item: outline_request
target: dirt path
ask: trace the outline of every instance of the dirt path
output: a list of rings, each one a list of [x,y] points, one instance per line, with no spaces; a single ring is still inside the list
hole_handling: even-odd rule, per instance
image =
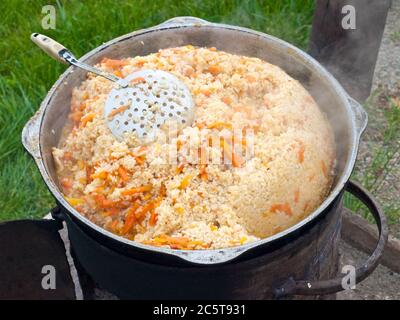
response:
[[[390,94],[399,94],[400,90],[400,0],[392,0],[392,5],[387,18],[386,25],[381,45],[375,70],[373,85],[373,89],[382,88]]]
[[[375,70],[373,87],[374,91],[365,107],[369,115],[369,121],[367,129],[362,137],[354,178],[365,185],[367,175],[376,176],[376,180],[372,186],[367,186],[382,205],[390,221],[390,230],[393,236],[400,238],[400,143],[399,138],[392,139],[385,141],[384,134],[388,127],[388,120],[387,113],[396,100],[400,109],[400,0],[392,0],[392,5],[389,12]],[[386,165],[375,165],[381,161],[384,164],[384,160],[377,160],[377,150],[381,150],[380,158],[384,158],[391,153],[389,162]]]

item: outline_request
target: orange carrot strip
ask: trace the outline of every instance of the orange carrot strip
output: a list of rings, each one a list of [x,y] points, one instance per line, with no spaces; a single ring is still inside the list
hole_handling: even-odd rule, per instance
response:
[[[292,211],[290,205],[287,203],[284,203],[280,204],[273,204],[270,209],[271,212],[274,213],[279,212],[283,212],[289,215],[292,215]]]
[[[88,122],[92,121],[94,119],[95,115],[94,113],[90,113],[88,114],[87,114],[81,118],[81,127],[85,127],[86,126]]]
[[[150,226],[154,226],[156,224],[157,220],[157,214],[154,209],[153,211],[152,209],[151,215],[149,220],[149,224]]]
[[[254,76],[250,75],[246,75],[245,77],[249,83],[252,83],[256,81],[256,78]]]
[[[183,143],[181,140],[177,140],[177,150],[180,151],[181,147],[182,149]]]
[[[109,208],[113,207],[116,203],[111,200],[106,199],[104,195],[102,194],[98,194],[94,195],[94,197],[95,200],[97,205],[102,208]]]
[[[184,237],[168,237],[167,235],[166,240],[170,243],[175,244],[186,245],[189,241],[189,239]]]
[[[68,160],[66,161],[73,160],[73,157],[71,153],[67,151],[65,153],[64,151],[63,157],[62,155],[63,160]]]
[[[110,208],[105,211],[105,215],[108,216],[113,216],[117,215],[119,211],[118,208],[114,207]]]
[[[145,160],[143,156],[141,157],[135,157],[135,160],[138,165],[142,165],[143,164]]]
[[[83,113],[80,111],[76,111],[74,112],[69,115],[69,119],[70,119],[75,123],[79,123],[82,117]]]
[[[135,158],[135,160],[138,165],[142,165],[144,163],[145,159],[145,154],[147,151],[147,147],[143,146],[141,146],[134,152],[128,152],[128,154]]]
[[[93,168],[91,166],[87,165],[86,168],[86,179],[89,183],[92,179],[91,177],[93,174]]]
[[[127,182],[129,179],[128,171],[122,166],[121,165],[118,169],[118,173],[121,178],[123,182]]]
[[[147,153],[148,148],[145,146],[142,146],[138,147],[135,151],[135,156],[138,157],[145,155],[146,151]]]
[[[196,127],[200,129],[200,130],[206,127],[206,124],[204,123],[200,123],[196,122],[193,126],[194,127]]]
[[[220,73],[221,70],[219,66],[217,65],[212,65],[208,68],[208,72],[212,74],[214,76],[215,76]]]
[[[80,111],[84,111],[87,105],[85,102],[81,104],[80,103],[79,110]]]
[[[298,189],[294,192],[294,202],[297,203],[298,203],[299,199],[299,197],[300,193]]]
[[[121,191],[122,195],[133,195],[141,193],[148,192],[152,190],[152,185],[150,184],[148,185],[146,185],[138,187],[125,190]]]
[[[151,193],[147,193],[142,196],[142,200],[146,201],[152,198],[152,194]]]
[[[222,100],[225,104],[230,105],[232,103],[232,99],[228,96],[226,96],[222,98]]]
[[[205,165],[207,164],[207,154],[206,150],[204,146],[201,146],[198,150],[199,155],[200,159],[200,164]]]
[[[200,178],[204,181],[208,181],[208,175],[206,171],[206,165],[200,165]]]
[[[239,167],[243,165],[244,163],[244,159],[240,156],[236,154],[235,153],[233,149],[225,139],[223,142],[223,147],[224,153],[231,161],[233,166],[235,167]]]
[[[135,214],[136,219],[139,221],[143,220],[147,212],[148,212],[154,208],[154,202],[150,202],[143,206],[140,206],[137,210]]]
[[[112,73],[116,76],[122,78],[123,76],[123,75],[120,70],[116,70]]]
[[[185,163],[181,163],[177,166],[176,171],[176,173],[179,174],[183,172],[184,164]]]
[[[187,188],[190,183],[190,182],[192,178],[190,175],[186,175],[181,181],[179,188],[179,189],[183,190]]]
[[[143,242],[144,243],[156,246],[168,245],[170,248],[175,249],[179,249],[183,250],[188,249],[192,249],[199,245],[205,248],[209,247],[210,245],[211,244],[206,244],[201,241],[194,241],[184,237],[172,237],[164,235],[158,237],[156,237],[152,240]]]
[[[139,207],[139,206],[136,202],[129,210],[128,208],[127,216],[126,214],[124,225],[121,231],[124,234],[126,234],[131,231],[132,228],[137,221],[136,220],[135,212]]]
[[[104,171],[100,171],[102,172],[96,173],[91,175],[91,178],[94,179],[98,178],[99,179],[106,180],[108,176],[108,172]]]
[[[129,105],[125,105],[121,106],[113,110],[109,113],[108,118],[110,120],[116,115],[120,113],[122,113],[126,111],[129,107]]]
[[[160,187],[159,194],[160,197],[164,197],[166,194],[166,188],[163,182]]]
[[[208,176],[206,171],[207,163],[207,156],[205,148],[203,146],[199,148],[200,164],[200,176],[203,181],[207,181],[208,180]]]
[[[139,60],[141,61],[137,61],[136,60],[135,65],[140,67],[144,65],[145,63],[145,61],[143,60]]]
[[[100,62],[103,64],[107,67],[114,69],[117,69],[123,67],[129,63],[126,61],[113,59],[105,58]]]
[[[215,122],[207,126],[207,128],[212,129],[216,128],[219,129],[223,128],[232,129],[232,124],[220,121],[216,121],[218,122]]]
[[[133,79],[129,82],[133,85],[135,85],[140,83],[144,83],[147,81],[142,77],[138,77]]]
[[[307,201],[304,205],[303,210],[304,211],[306,212],[308,209],[310,202],[311,201]]]
[[[321,161],[321,167],[323,174],[325,177],[325,178],[329,178],[328,173],[327,167],[324,161],[322,159]]]
[[[303,143],[301,141],[300,143],[300,148],[297,155],[299,163],[303,163],[304,161],[304,157],[305,147]]]
[[[118,220],[113,220],[115,221],[112,221],[109,228],[110,228],[112,232],[116,233],[117,232],[117,228]]]
[[[68,178],[62,178],[60,182],[62,187],[65,189],[70,189],[72,187],[73,183],[72,179]]]
[[[67,197],[65,198],[69,203],[70,205],[75,207],[79,205],[84,203],[84,200],[80,198],[73,198]]]
[[[83,160],[79,159],[77,162],[78,168],[81,170],[85,169],[85,162]]]

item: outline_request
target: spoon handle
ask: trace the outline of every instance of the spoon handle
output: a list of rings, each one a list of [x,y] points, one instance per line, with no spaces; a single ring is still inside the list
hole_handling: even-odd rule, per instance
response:
[[[52,39],[46,36],[42,35],[38,33],[33,33],[31,36],[31,40],[39,47],[44,51],[50,56],[56,60],[64,64],[69,64],[93,73],[103,77],[111,81],[116,82],[120,81],[122,79],[109,72],[106,72],[88,65],[84,63],[79,61],[69,50],[59,43]]]

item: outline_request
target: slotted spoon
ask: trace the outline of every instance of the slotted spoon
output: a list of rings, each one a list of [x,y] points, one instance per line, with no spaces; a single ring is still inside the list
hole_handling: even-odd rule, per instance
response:
[[[65,47],[51,38],[34,32],[31,36],[31,40],[49,55],[61,63],[73,65],[77,67],[96,74],[116,83],[115,87],[110,92],[106,100],[104,111],[105,120],[112,133],[118,140],[122,140],[132,133],[143,142],[148,142],[154,139],[157,131],[167,123],[174,123],[178,129],[192,124],[194,116],[194,106],[191,94],[185,84],[172,74],[159,70],[142,70],[133,73],[124,78],[118,77],[111,73],[93,67],[81,62]]]

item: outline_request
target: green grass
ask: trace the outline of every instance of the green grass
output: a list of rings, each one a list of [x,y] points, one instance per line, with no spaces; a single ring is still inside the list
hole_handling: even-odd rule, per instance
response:
[[[400,190],[396,189],[400,186],[398,179],[400,176],[400,168],[398,163],[398,159],[400,151],[400,105],[399,101],[392,97],[387,96],[381,93],[374,93],[364,107],[370,113],[369,128],[362,139],[368,141],[369,154],[370,159],[364,168],[356,167],[352,177],[358,181],[376,197],[383,208],[389,223],[393,225],[400,223],[400,200],[396,195]],[[368,213],[366,208],[353,196],[346,194],[345,199],[345,206],[354,211],[371,220],[372,218]],[[389,180],[390,175],[396,178]],[[378,102],[379,98],[381,101],[380,105]]]
[[[60,1],[12,0],[0,2],[0,10],[2,17],[0,28],[0,118],[0,220],[41,217],[55,204],[40,177],[33,161],[24,150],[20,141],[20,135],[24,124],[34,113],[50,87],[66,67],[52,60],[31,43],[29,37],[32,32],[44,33],[64,44],[78,56],[117,36],[139,29],[152,26],[175,16],[192,15],[215,22],[222,22],[251,28],[271,34],[286,40],[304,49],[307,48],[314,4],[314,0],[256,1],[242,1],[206,0],[202,1],[180,0],[175,1],[151,0],[107,1],[103,0],[89,1]],[[56,30],[45,30],[41,29],[42,5],[55,4],[57,13]]]
[[[395,31],[393,32],[389,35],[389,38],[394,42],[400,42],[400,31]]]

